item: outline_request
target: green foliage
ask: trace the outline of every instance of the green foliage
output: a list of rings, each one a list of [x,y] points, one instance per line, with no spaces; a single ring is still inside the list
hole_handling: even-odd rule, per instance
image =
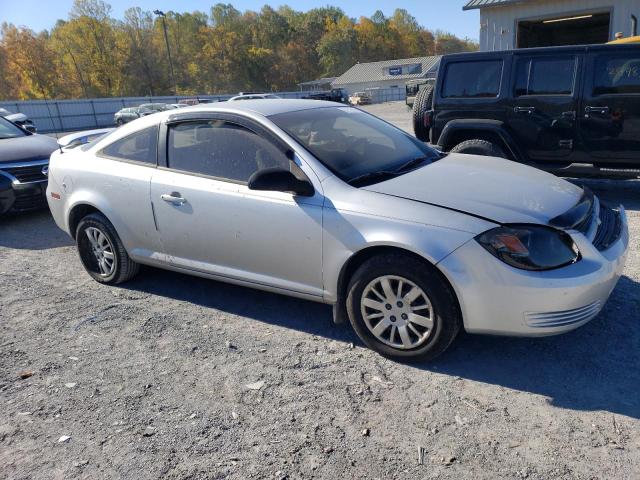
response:
[[[379,10],[370,18],[350,19],[340,8],[328,6],[301,12],[286,6],[275,9],[266,5],[258,12],[237,10],[230,4],[217,3],[208,12],[166,12],[167,37],[175,74],[178,94],[232,93],[244,90],[278,90],[295,89],[297,83],[325,76],[338,76],[357,62],[362,62],[450,53],[477,49],[477,44],[445,32],[432,32],[421,26],[406,10],[398,9],[388,18]],[[162,19],[137,7],[129,8],[121,21],[111,17],[111,5],[101,0],[75,0],[67,20],[59,20],[51,31],[38,33],[4,23],[0,32],[0,99],[105,97],[111,96],[165,95],[173,92]]]

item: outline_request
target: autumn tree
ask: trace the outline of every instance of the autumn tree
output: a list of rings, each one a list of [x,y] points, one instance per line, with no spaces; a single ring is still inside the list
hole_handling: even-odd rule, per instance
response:
[[[283,5],[277,9],[267,6],[257,11],[240,11],[228,3],[217,3],[207,13],[166,11],[167,36],[179,95],[230,93],[245,90],[274,90],[295,89],[298,83],[324,76],[339,76],[355,63],[450,53],[477,49],[477,43],[445,32],[427,30],[406,10],[398,9],[388,18],[379,10],[370,17],[349,18],[340,8],[329,6],[302,12]],[[167,95],[173,91],[162,20],[151,12],[135,7],[128,9],[121,20],[113,19],[110,5],[103,0],[75,0],[67,19],[59,20],[51,30],[38,33],[6,24],[0,30],[0,98],[68,98],[131,95]]]

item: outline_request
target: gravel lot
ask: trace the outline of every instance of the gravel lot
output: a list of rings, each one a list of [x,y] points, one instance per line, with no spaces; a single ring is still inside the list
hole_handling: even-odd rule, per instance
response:
[[[101,286],[84,274],[72,242],[56,227],[47,212],[0,220],[0,402],[0,478],[159,478],[330,478],[626,479],[640,478],[640,183],[636,181],[588,181],[592,189],[603,198],[626,205],[631,225],[632,247],[624,276],[601,314],[585,327],[560,337],[524,339],[461,335],[447,353],[432,364],[405,365],[384,359],[361,346],[348,325],[332,326],[330,307],[149,268],[134,281],[119,288]],[[401,103],[368,107],[393,122],[408,126],[410,115]],[[424,464],[418,465],[418,449],[423,448]]]

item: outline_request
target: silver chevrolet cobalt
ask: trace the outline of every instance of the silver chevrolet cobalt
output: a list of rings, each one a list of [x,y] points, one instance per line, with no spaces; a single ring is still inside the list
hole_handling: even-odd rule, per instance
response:
[[[381,354],[402,359],[430,359],[446,350],[461,328],[473,333],[534,336],[561,333],[585,324],[600,312],[623,270],[628,243],[627,222],[623,207],[610,208],[588,191],[541,171],[504,159],[458,154],[442,154],[395,127],[359,109],[321,101],[279,99],[223,103],[162,112],[133,121],[95,141],[56,152],[51,157],[47,198],[57,225],[75,239],[82,264],[95,281],[114,285],[131,279],[143,264],[332,304],[336,323],[348,319],[364,343]]]

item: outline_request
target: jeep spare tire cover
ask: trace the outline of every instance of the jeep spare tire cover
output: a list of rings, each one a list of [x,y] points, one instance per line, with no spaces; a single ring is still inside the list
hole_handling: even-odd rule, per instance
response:
[[[421,89],[419,90],[415,98],[413,108],[413,127],[415,135],[421,141],[425,142],[429,141],[430,127],[425,127],[424,122],[425,113],[431,109],[433,97],[433,85],[426,85]]]

